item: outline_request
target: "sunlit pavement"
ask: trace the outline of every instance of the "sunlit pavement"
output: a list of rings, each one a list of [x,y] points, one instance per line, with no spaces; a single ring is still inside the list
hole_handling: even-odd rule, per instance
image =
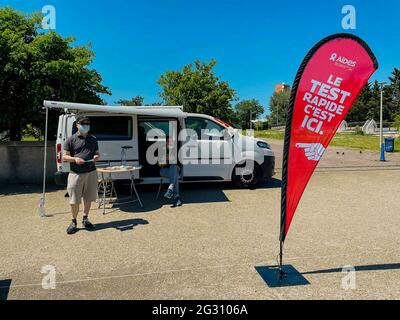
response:
[[[270,288],[255,268],[275,265],[279,247],[278,241],[280,200],[279,173],[273,182],[256,190],[238,190],[227,184],[199,184],[182,186],[184,206],[171,209],[169,204],[155,198],[157,186],[140,190],[145,207],[141,209],[135,204],[103,216],[97,208],[91,212],[91,220],[98,226],[94,232],[82,230],[70,237],[65,232],[70,220],[67,201],[64,197],[65,190],[50,189],[47,198],[47,218],[40,218],[37,213],[37,206],[40,196],[40,187],[15,185],[0,188],[0,287],[0,298],[17,299],[257,299],[379,299],[400,297],[400,239],[399,234],[400,216],[399,185],[400,171],[395,167],[358,170],[336,169],[316,172],[304,194],[285,244],[284,262],[293,266],[308,281],[307,285]],[[342,273],[344,266],[354,267],[355,274]],[[55,289],[43,289],[52,285],[53,274],[55,281]]]

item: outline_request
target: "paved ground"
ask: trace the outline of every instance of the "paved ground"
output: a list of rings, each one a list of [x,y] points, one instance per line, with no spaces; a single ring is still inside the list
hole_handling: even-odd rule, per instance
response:
[[[104,216],[97,210],[92,211],[92,220],[98,225],[95,232],[80,231],[74,236],[66,235],[65,230],[69,221],[68,206],[62,189],[48,192],[47,211],[52,217],[42,219],[38,217],[36,208],[40,195],[38,186],[9,186],[0,188],[0,288],[0,298],[17,299],[201,299],[367,299],[400,298],[400,201],[396,198],[400,193],[400,167],[394,159],[383,167],[375,160],[378,155],[373,154],[355,163],[349,156],[352,151],[347,151],[338,165],[336,149],[331,149],[321,164],[322,168],[313,176],[301,202],[286,243],[285,262],[294,266],[309,281],[308,285],[271,289],[255,269],[275,264],[278,251],[279,207],[280,195],[279,180],[255,190],[238,190],[226,185],[193,185],[183,187],[184,207],[174,209],[154,199],[157,187],[147,188],[141,191],[146,208],[139,210],[135,205]],[[55,290],[43,290],[41,268],[47,265],[55,266],[57,283]],[[342,289],[343,268],[346,264],[356,267],[356,290]],[[273,142],[273,146],[279,155],[280,142]],[[341,168],[330,169],[333,163]]]

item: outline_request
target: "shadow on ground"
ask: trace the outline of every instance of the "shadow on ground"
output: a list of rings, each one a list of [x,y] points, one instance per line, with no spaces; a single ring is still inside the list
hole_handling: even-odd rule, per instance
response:
[[[8,298],[9,291],[11,284],[12,280],[10,279],[3,279],[5,280],[0,280],[0,301],[9,299]]]
[[[288,287],[306,285],[310,284],[308,280],[303,276],[308,275],[322,274],[337,273],[341,273],[347,269],[343,267],[337,268],[326,269],[304,272],[300,273],[291,265],[283,265],[284,276],[280,277],[279,272],[278,266],[259,266],[255,267],[256,271],[258,272],[261,277],[270,288],[281,287]],[[356,272],[365,271],[400,270],[400,263],[391,263],[389,264],[363,265],[359,266],[352,266]]]
[[[27,184],[12,183],[8,184],[4,184],[0,186],[0,198],[4,196],[8,196],[24,194],[36,194],[34,193],[41,194],[42,192],[42,185],[40,184]],[[66,188],[61,187],[54,184],[48,184],[46,187],[46,192],[50,193],[51,192],[55,192],[59,190],[66,189]]]
[[[185,183],[180,185],[181,197],[184,205],[187,204],[200,204],[226,202],[230,202],[224,191],[238,189],[229,182],[216,182],[214,183]],[[158,199],[156,198],[159,185],[139,185],[137,189],[144,206],[142,209],[137,203],[117,206],[122,212],[147,212],[156,210],[166,205],[172,205],[171,201],[162,197],[165,192],[167,187],[165,184]],[[276,179],[272,179],[268,181],[260,183],[257,189],[272,189],[281,187],[281,180]],[[125,196],[129,194],[129,187],[126,185],[119,185],[117,191],[120,196]]]
[[[95,229],[90,231],[91,232],[95,232],[107,229],[115,229],[121,231],[121,232],[126,231],[133,230],[135,226],[142,225],[146,225],[150,223],[147,220],[143,219],[127,219],[129,220],[110,221],[112,222],[102,223],[96,223],[95,225]]]
[[[185,183],[180,186],[183,204],[192,204],[230,202],[224,191],[237,189],[231,182],[222,182],[204,183]],[[137,202],[129,204],[115,205],[111,208],[107,209],[108,212],[118,209],[124,212],[132,212],[137,213],[154,211],[166,205],[172,205],[172,202],[163,198],[163,195],[166,190],[167,186],[165,185],[158,199],[156,198],[159,185],[138,185],[137,190],[145,207],[141,208]],[[41,194],[42,190],[42,186],[37,184],[9,184],[0,187],[0,197],[24,194]],[[256,189],[273,189],[281,187],[281,181],[274,178],[268,181],[261,182]],[[123,184],[117,184],[117,190],[118,194],[121,198],[129,195],[129,185]],[[67,189],[51,184],[46,187],[46,193],[56,192]],[[61,214],[68,214],[69,211],[55,213],[49,214],[48,217]]]
[[[399,270],[400,268],[400,263],[393,263],[389,264],[382,264],[370,265],[354,266],[355,271],[372,271],[393,270]],[[325,269],[313,271],[303,272],[302,275],[315,274],[337,273],[342,273],[344,268],[340,266],[340,268]]]

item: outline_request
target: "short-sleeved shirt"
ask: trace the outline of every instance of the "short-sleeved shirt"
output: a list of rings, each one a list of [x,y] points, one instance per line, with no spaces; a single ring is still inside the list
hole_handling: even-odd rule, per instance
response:
[[[86,161],[93,159],[93,158],[98,150],[98,143],[97,138],[89,134],[85,137],[80,135],[77,133],[67,139],[64,145],[64,150],[70,152],[70,155],[74,157],[78,157]],[[71,171],[78,174],[81,173],[87,173],[96,170],[94,162],[89,162],[82,165],[79,165],[73,162],[74,163],[70,163],[70,167]]]

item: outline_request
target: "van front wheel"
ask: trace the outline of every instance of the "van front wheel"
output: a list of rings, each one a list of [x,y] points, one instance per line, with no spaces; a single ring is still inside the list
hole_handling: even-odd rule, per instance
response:
[[[248,162],[243,164],[235,166],[234,170],[232,174],[233,178],[233,182],[238,188],[249,189],[256,188],[260,181],[261,177],[261,170],[257,164],[253,162],[249,163]]]

